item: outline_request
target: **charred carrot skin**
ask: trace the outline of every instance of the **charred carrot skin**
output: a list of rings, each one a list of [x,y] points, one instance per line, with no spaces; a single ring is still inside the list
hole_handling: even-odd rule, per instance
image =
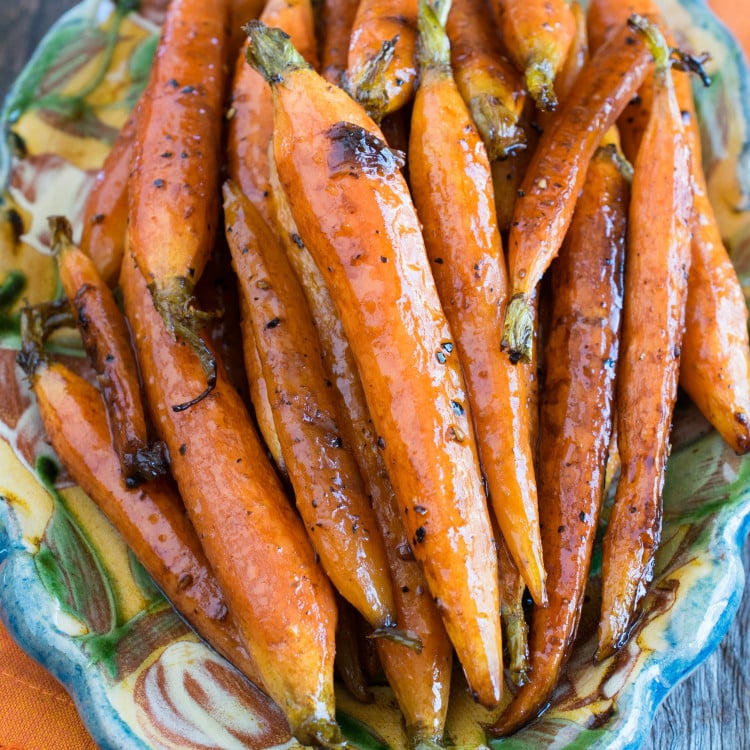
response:
[[[148,84],[140,101],[129,190],[129,240],[131,251],[148,284],[156,305],[171,334],[187,337],[201,357],[210,387],[214,368],[204,342],[197,337],[195,312],[192,308],[192,292],[206,264],[212,249],[218,221],[219,170],[228,41],[229,0],[209,4],[195,0],[174,0],[169,5]]]
[[[527,88],[539,108],[544,111],[553,110],[558,106],[554,86],[554,79],[564,62],[575,31],[575,21],[566,0],[494,0],[496,11],[505,45],[516,66],[524,74]]]
[[[135,490],[124,489],[120,480],[119,460],[111,445],[106,418],[101,409],[101,396],[92,385],[58,362],[40,366],[30,378],[46,433],[55,451],[75,481],[94,501],[107,517],[171,603],[208,643],[226,657],[252,681],[261,684],[258,672],[246,652],[226,606],[222,592],[209,566],[194,530],[187,519],[180,498],[166,480],[153,480]]]
[[[170,451],[172,470],[186,507],[240,631],[240,635],[258,669],[265,690],[283,710],[300,742],[333,746],[340,745],[340,732],[333,716],[333,667],[336,616],[333,592],[317,562],[302,525],[285,496],[238,394],[229,384],[220,367],[214,391],[188,410],[175,411],[171,404],[193,392],[204,376],[187,343],[171,338],[151,301],[143,275],[126,256],[121,277],[126,313],[131,324],[153,421]]]
[[[548,576],[549,606],[532,608],[529,644],[530,654],[529,678],[490,732],[502,737],[515,731],[543,710],[558,680],[571,649],[577,631],[603,495],[606,465],[612,431],[616,370],[623,291],[623,275],[629,187],[613,144],[599,148],[588,169],[586,182],[563,247],[552,271],[552,326],[546,345],[546,369],[541,408],[540,429],[539,491],[543,549]]]
[[[303,293],[279,243],[258,212],[230,181],[224,185],[224,207],[229,245],[250,316],[244,322],[245,336],[255,339],[271,397],[274,419],[298,508],[323,567],[337,590],[377,629],[395,626],[393,596],[383,543],[351,449],[342,441],[336,405],[323,366],[316,331]]]
[[[508,258],[510,273],[511,298],[506,314],[503,331],[503,344],[513,361],[530,358],[534,320],[529,299],[547,268],[558,252],[570,222],[577,198],[583,185],[588,164],[604,134],[614,123],[626,104],[636,93],[651,66],[651,56],[645,44],[636,32],[624,25],[591,59],[581,71],[578,81],[550,126],[544,131],[528,169],[515,208],[509,236]]]
[[[97,374],[108,416],[112,441],[120,459],[122,480],[131,489],[146,480],[167,473],[167,460],[162,442],[150,442],[143,408],[137,367],[125,321],[109,288],[100,277],[92,260],[73,244],[70,224],[62,217],[51,217],[49,221],[52,234],[52,244],[57,256],[60,279],[75,314],[76,323],[88,355]]]
[[[360,373],[388,472],[401,503],[405,527],[472,688],[480,702],[495,706],[501,697],[501,641],[496,560],[463,381],[452,338],[434,287],[416,214],[395,157],[387,148],[376,125],[354,101],[313,72],[281,34],[260,24],[250,24],[250,60],[274,85],[275,161],[297,225],[331,289]]]
[[[642,24],[648,31],[656,60],[654,76],[654,104],[635,166],[629,220],[629,245],[625,276],[626,284],[621,355],[617,386],[618,444],[622,464],[621,475],[603,544],[602,573],[602,606],[596,659],[607,658],[625,642],[639,604],[653,576],[654,556],[661,534],[662,494],[672,412],[677,393],[677,380],[684,326],[690,256],[690,220],[692,209],[689,149],[672,83],[668,48],[656,26]]]
[[[123,257],[128,220],[128,183],[131,167],[137,115],[132,115],[120,131],[102,167],[96,176],[94,184],[87,198],[84,213],[80,243],[80,249],[91,258],[101,278],[111,287],[116,286]]]
[[[273,221],[270,193],[268,153],[273,127],[273,109],[271,92],[264,78],[248,65],[245,59],[246,42],[236,58],[231,91],[231,115],[227,136],[227,163],[229,176],[260,211],[265,221],[271,225]],[[261,20],[268,25],[279,27],[289,34],[293,42],[310,64],[316,67],[318,58],[312,7],[309,0],[269,0],[261,15]]]
[[[523,80],[514,66],[502,53],[494,20],[488,5],[482,0],[453,0],[445,27],[451,43],[451,62],[456,83],[487,148],[490,160],[507,158],[526,147],[526,133],[521,123],[526,96]]]
[[[542,605],[546,601],[545,580],[537,505],[536,484],[527,418],[519,405],[526,399],[520,374],[496,344],[507,301],[507,281],[500,235],[495,217],[490,164],[485,148],[451,74],[449,40],[431,8],[420,1],[419,32],[420,83],[415,98],[411,123],[410,152],[410,183],[437,289],[456,343],[459,359],[462,363],[481,461],[492,508],[509,550],[535,601]]]
[[[326,80],[337,85],[342,85],[342,78],[347,69],[348,63],[349,45],[352,29],[359,4],[357,0],[323,0],[320,9],[320,44],[321,74]]]
[[[691,153],[691,174],[694,205],[692,219],[692,255],[679,379],[680,385],[732,449],[741,454],[750,450],[750,344],[748,340],[747,307],[737,275],[723,241],[713,208],[710,202],[702,164],[700,135],[690,82],[687,76],[676,76],[674,82],[676,97],[682,114]],[[623,148],[630,159],[635,158],[652,105],[653,89],[648,83],[642,86],[638,97],[625,111],[619,121],[623,135]],[[650,13],[656,10],[651,0],[627,3],[613,3],[609,0],[597,0],[592,3],[592,32],[599,42],[630,12]]]
[[[444,732],[452,670],[452,647],[419,565],[411,553],[398,502],[388,477],[353,355],[325,281],[300,236],[271,160],[271,180],[279,234],[290,239],[287,245],[287,255],[302,285],[318,327],[324,363],[329,377],[340,395],[343,405],[341,429],[344,440],[353,447],[384,541],[393,588],[397,622],[400,630],[417,638],[421,644],[421,649],[406,648],[388,639],[381,638],[376,641],[377,654],[404,717],[408,737],[415,748],[422,743],[440,743]]]
[[[343,81],[344,87],[359,102],[376,122],[380,122],[386,115],[398,110],[412,99],[417,75],[416,54],[417,22],[417,0],[360,0],[352,28],[348,54],[347,70]]]

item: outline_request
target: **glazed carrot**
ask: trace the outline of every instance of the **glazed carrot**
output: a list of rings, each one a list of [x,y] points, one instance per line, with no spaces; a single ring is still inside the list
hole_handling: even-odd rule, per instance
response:
[[[46,433],[56,453],[74,480],[100,508],[171,603],[197,632],[255,683],[260,685],[259,674],[240,641],[238,632],[229,614],[220,588],[209,566],[194,530],[186,518],[180,497],[165,479],[153,480],[135,490],[125,489],[120,480],[119,460],[111,445],[106,418],[101,408],[101,395],[92,385],[60,363],[42,361],[29,376]]]
[[[244,336],[255,340],[267,383],[274,421],[299,511],[322,566],[341,595],[351,603],[375,630],[384,633],[395,625],[392,585],[388,573],[384,546],[351,449],[341,440],[337,407],[322,362],[315,326],[303,293],[282,248],[251,202],[230,181],[224,184],[224,208],[227,237],[249,317],[243,320]]]
[[[414,101],[410,135],[410,185],[440,299],[453,334],[467,385],[469,404],[477,437],[479,454],[492,508],[510,553],[534,600],[543,606],[546,595],[533,460],[526,416],[519,405],[525,401],[524,384],[519,372],[498,347],[498,338],[507,301],[507,281],[500,235],[495,218],[490,166],[487,152],[451,74],[449,40],[426,0],[420,0],[419,49],[420,80]]]
[[[87,353],[97,375],[108,417],[112,441],[121,466],[121,477],[127,487],[133,488],[147,479],[167,473],[167,460],[162,442],[150,442],[143,408],[137,367],[131,347],[128,329],[111,291],[99,275],[92,260],[73,244],[71,226],[64,217],[50,217],[49,221],[53,250],[56,254],[60,279],[67,297],[75,313],[75,320]]]
[[[433,283],[418,220],[397,160],[383,141],[381,132],[358,104],[312,71],[280,32],[252,22],[247,28],[252,41],[247,58],[272,84],[274,95],[274,153],[279,175],[300,232],[331,290],[358,367],[391,482],[400,501],[408,535],[472,688],[481,703],[495,706],[501,697],[501,641],[496,559],[461,372],[454,344]]]
[[[398,502],[388,477],[353,355],[324,279],[299,234],[271,159],[271,182],[280,237],[291,239],[287,244],[287,254],[302,285],[318,327],[322,353],[328,376],[340,395],[343,403],[341,429],[344,440],[353,447],[386,547],[399,628],[419,639],[422,650],[408,649],[384,638],[376,641],[377,654],[402,712],[410,742],[416,748],[422,743],[439,742],[445,727],[452,668],[452,648],[435,603],[429,593],[423,573],[411,553]]]
[[[357,612],[346,600],[339,596],[337,600],[338,619],[337,624],[335,665],[336,671],[352,695],[362,703],[372,703],[374,699],[373,694],[368,685],[364,673],[360,656],[360,640],[359,625],[361,617]]]
[[[232,0],[231,3],[229,28],[231,37],[228,49],[228,60],[231,61],[235,60],[246,40],[246,35],[244,31],[244,26],[248,21],[258,18],[266,4],[266,0]]]
[[[121,277],[125,309],[132,328],[153,421],[170,451],[172,470],[190,517],[240,631],[240,635],[259,672],[264,688],[285,714],[296,737],[302,742],[338,747],[341,735],[333,714],[333,665],[336,615],[333,591],[317,563],[305,531],[283,492],[243,404],[219,367],[215,390],[188,410],[175,411],[171,404],[193,392],[204,375],[186,343],[172,339],[151,302],[143,275],[126,255]]]
[[[526,93],[523,80],[514,66],[502,53],[498,32],[488,5],[484,0],[453,0],[446,24],[451,47],[451,62],[456,83],[471,113],[472,118],[484,141],[490,160],[507,158],[526,147],[526,133],[520,121],[526,99]]]
[[[343,83],[345,88],[366,110],[377,123],[386,115],[399,109],[409,102],[413,96],[417,72],[415,55],[416,41],[417,0],[360,0],[351,32],[347,68]]]
[[[524,75],[528,90],[540,110],[554,110],[557,105],[554,83],[555,77],[563,64],[575,32],[575,21],[566,0],[494,0],[503,39],[508,52],[517,67]]]
[[[552,298],[551,327],[546,344],[546,373],[542,391],[540,457],[538,478],[543,547],[548,576],[549,606],[531,608],[529,678],[491,730],[491,734],[507,735],[538,715],[547,703],[572,648],[578,627],[604,489],[606,466],[612,432],[616,366],[618,354],[629,187],[614,146],[602,146],[592,158],[586,181],[560,255],[552,269]]]
[[[564,101],[572,90],[581,71],[589,58],[589,48],[586,13],[581,4],[575,1],[570,4],[570,9],[575,23],[573,36],[566,56],[555,78],[555,89],[559,103]]]
[[[503,329],[503,344],[513,361],[529,358],[534,320],[529,298],[552,260],[558,253],[584,180],[587,166],[601,139],[639,87],[651,65],[651,56],[640,36],[624,25],[621,30],[589,60],[579,75],[578,83],[563,104],[554,121],[543,133],[525,177],[515,208],[509,236],[509,261],[511,294]]]
[[[86,201],[82,225],[82,232],[79,245],[82,251],[91,258],[101,278],[112,288],[116,285],[123,257],[128,218],[128,195],[127,188],[130,172],[134,142],[136,115],[134,114],[125,123],[97,175]]]
[[[320,7],[320,44],[321,74],[328,81],[337,85],[342,85],[342,77],[348,66],[349,43],[352,29],[359,4],[357,0],[323,0]]]
[[[631,20],[646,32],[655,57],[653,110],[636,161],[632,186],[621,357],[617,385],[618,441],[622,470],[603,544],[602,573],[602,606],[596,659],[605,659],[624,644],[640,602],[653,575],[654,556],[661,534],[662,489],[668,453],[672,411],[677,393],[677,379],[684,325],[690,255],[690,217],[692,209],[688,145],[672,83],[670,51],[657,27],[634,15]]]
[[[227,136],[227,163],[229,176],[258,209],[267,223],[273,223],[270,202],[268,150],[273,128],[272,96],[268,85],[260,75],[245,62],[246,42],[236,59],[231,94],[231,115]],[[310,0],[268,0],[260,19],[266,24],[279,27],[289,34],[292,40],[311,65],[317,66],[317,51],[312,6]]]
[[[725,245],[710,201],[701,159],[701,141],[690,82],[688,76],[677,76],[674,81],[675,93],[685,126],[691,153],[691,174],[693,193],[691,264],[679,380],[680,385],[724,439],[738,454],[750,450],[750,345],[748,341],[747,308],[740,284]],[[653,87],[644,83],[637,98],[623,113],[619,121],[623,135],[623,148],[631,160],[635,158],[652,105]],[[594,28],[599,37],[604,37],[614,25],[620,22],[626,12],[652,12],[655,8],[650,0],[626,3],[597,0],[592,5]]]
[[[192,293],[211,252],[217,227],[220,153],[230,0],[207,4],[198,0],[172,0],[168,8],[150,78],[139,105],[129,191],[128,233],[131,250],[148,284],[156,306],[171,335],[179,335],[189,342],[199,356],[209,387],[202,389],[204,395],[213,385],[215,366],[211,352],[197,333],[202,318],[192,305]]]

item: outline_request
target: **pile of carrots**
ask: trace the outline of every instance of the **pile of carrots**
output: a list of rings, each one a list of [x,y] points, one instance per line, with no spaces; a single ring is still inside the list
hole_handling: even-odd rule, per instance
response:
[[[369,699],[362,638],[394,691],[413,747],[442,745],[454,657],[478,703],[498,708],[508,679],[515,694],[488,733],[506,736],[546,707],[574,643],[607,477],[620,473],[603,545],[602,604],[597,660],[606,659],[626,642],[651,579],[661,528],[661,495],[678,383],[737,453],[750,449],[750,359],[745,302],[708,200],[688,70],[702,74],[701,60],[667,46],[674,42],[650,0],[591,0],[588,14],[562,0],[326,0],[314,11],[310,0],[171,0],[148,86],[96,180],[79,243],[64,217],[49,218],[65,299],[24,311],[21,363],[30,378],[50,440],[71,474],[108,516],[176,607],[204,638],[278,702],[299,741],[331,748],[345,744],[334,715],[334,670],[358,699]],[[99,390],[44,353],[44,337],[62,324],[76,324],[98,376]],[[214,281],[231,262],[231,283]]]

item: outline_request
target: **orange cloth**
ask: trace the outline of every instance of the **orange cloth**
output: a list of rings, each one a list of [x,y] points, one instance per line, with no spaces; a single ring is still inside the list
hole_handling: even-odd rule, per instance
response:
[[[96,746],[79,719],[73,702],[59,683],[18,648],[0,623],[0,750],[95,750]],[[710,0],[709,4],[743,44],[746,54],[750,59],[750,14],[738,13],[736,0]]]

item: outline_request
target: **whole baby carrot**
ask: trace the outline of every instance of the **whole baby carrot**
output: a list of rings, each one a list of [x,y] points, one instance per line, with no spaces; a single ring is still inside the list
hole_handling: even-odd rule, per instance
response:
[[[172,471],[188,512],[239,629],[240,636],[259,672],[265,690],[284,712],[296,737],[302,742],[334,747],[342,741],[334,716],[333,673],[336,616],[334,594],[316,559],[303,527],[287,499],[240,398],[219,366],[215,390],[188,410],[175,410],[171,405],[175,399],[186,398],[203,379],[203,372],[187,344],[171,337],[149,297],[145,278],[127,255],[120,275],[126,313],[131,325],[153,422],[170,451]]]
[[[575,22],[568,3],[563,0],[494,0],[505,46],[518,69],[524,74],[527,88],[539,108],[544,111],[553,110],[558,106],[554,86],[555,76],[562,67],[575,32]]]
[[[111,291],[99,275],[92,260],[73,244],[71,226],[64,217],[49,217],[53,250],[56,254],[60,279],[67,297],[75,313],[75,320],[89,358],[97,374],[109,422],[111,438],[120,461],[122,480],[131,489],[147,479],[167,473],[167,460],[162,442],[150,442],[142,403],[138,372],[126,323]]]
[[[179,335],[191,343],[199,357],[209,385],[201,389],[203,396],[212,387],[215,376],[215,362],[211,352],[197,332],[202,319],[192,304],[193,289],[201,275],[212,249],[218,221],[219,174],[230,0],[207,4],[198,0],[173,0],[168,7],[149,81],[139,104],[129,191],[128,231],[131,250],[147,282],[155,304],[171,335]]]
[[[324,570],[341,595],[359,611],[378,635],[388,635],[387,630],[395,626],[393,596],[383,542],[352,451],[342,440],[337,409],[323,365],[315,327],[304,294],[277,239],[253,205],[230,180],[224,186],[224,207],[227,237],[248,315],[243,321],[245,336],[254,338],[268,386],[274,420],[296,504]]]
[[[251,22],[248,59],[272,84],[274,95],[274,153],[279,176],[302,236],[326,279],[356,359],[388,472],[401,505],[404,521],[415,556],[420,561],[472,690],[483,705],[497,705],[502,694],[501,643],[496,559],[462,376],[451,333],[437,297],[418,221],[398,161],[382,140],[382,133],[357,103],[315,73],[279,31]]]
[[[622,466],[612,511],[603,542],[602,573],[602,605],[596,659],[606,658],[625,643],[639,604],[653,576],[654,556],[661,534],[662,495],[673,407],[677,393],[677,380],[684,326],[690,256],[690,218],[692,207],[688,145],[672,82],[670,50],[655,24],[648,24],[641,16],[632,16],[630,21],[646,35],[655,58],[653,107],[635,165],[632,187],[621,356],[617,385],[618,445]]]
[[[451,48],[451,62],[456,83],[471,113],[472,118],[484,141],[490,160],[507,158],[526,147],[526,133],[520,121],[526,100],[526,92],[522,77],[510,61],[503,55],[498,32],[488,5],[484,0],[454,0],[451,4],[446,26]]]
[[[584,188],[559,257],[552,268],[552,311],[545,355],[546,368],[540,415],[539,507],[544,558],[548,576],[549,606],[532,608],[529,640],[530,660],[528,678],[489,733],[506,736],[538,715],[548,702],[576,636],[604,490],[605,471],[613,422],[615,383],[623,289],[623,275],[629,187],[613,144],[599,148],[589,165]]]
[[[580,72],[577,83],[547,129],[543,133],[527,171],[515,206],[509,237],[508,259],[510,274],[511,298],[505,317],[502,342],[513,361],[530,358],[534,320],[530,298],[545,271],[559,251],[584,181],[588,164],[603,136],[638,89],[651,65],[651,56],[646,45],[636,32],[624,25],[589,61]]]
[[[428,590],[424,575],[412,554],[397,499],[387,473],[354,358],[329,291],[297,228],[271,158],[271,181],[279,236],[287,239],[287,255],[302,285],[318,328],[324,364],[330,380],[341,397],[343,407],[340,411],[342,435],[354,450],[384,540],[391,577],[399,629],[414,635],[421,644],[421,649],[406,648],[392,640],[381,638],[375,642],[378,657],[404,717],[408,737],[414,748],[441,740],[446,722],[452,667],[452,648],[435,603]]]
[[[522,376],[496,344],[507,301],[507,280],[500,236],[495,215],[490,164],[485,148],[451,74],[449,40],[442,26],[425,0],[419,0],[419,52],[420,78],[412,113],[409,148],[410,183],[440,299],[452,331],[468,388],[468,400],[477,436],[479,455],[492,508],[510,553],[534,600],[543,606],[546,597],[533,459],[526,415],[519,406],[525,399]]]
[[[412,99],[417,73],[415,56],[416,46],[416,36],[417,0],[360,0],[352,27],[349,47],[347,68],[343,81],[344,88],[361,104],[375,121],[379,122],[387,115],[401,108]]]
[[[101,396],[92,385],[60,363],[43,359],[36,359],[36,369],[28,373],[46,433],[56,453],[74,480],[100,508],[174,607],[209,644],[225,656],[251,680],[260,686],[260,677],[241,641],[235,625],[227,610],[223,595],[192,526],[185,515],[181,500],[170,483],[163,479],[153,480],[134,490],[126,489],[121,483],[118,457],[112,447],[106,418],[101,408]]]

